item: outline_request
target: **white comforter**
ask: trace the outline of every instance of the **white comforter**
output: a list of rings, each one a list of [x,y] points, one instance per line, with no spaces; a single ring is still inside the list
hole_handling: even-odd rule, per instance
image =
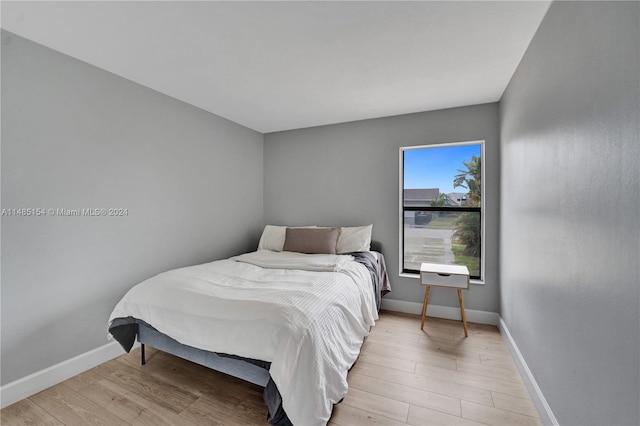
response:
[[[271,362],[270,373],[281,394],[285,411],[294,425],[325,425],[330,417],[333,405],[345,396],[347,389],[347,371],[356,359],[363,340],[378,317],[370,275],[364,266],[354,261],[351,256],[329,255],[302,255],[297,253],[260,251],[233,258],[170,271],[151,278],[132,288],[116,306],[109,320],[129,316],[143,320],[165,334],[184,344],[205,350],[232,354]]]

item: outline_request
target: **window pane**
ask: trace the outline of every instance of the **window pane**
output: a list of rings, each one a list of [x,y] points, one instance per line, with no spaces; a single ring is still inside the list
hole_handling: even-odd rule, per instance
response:
[[[471,277],[480,278],[481,230],[481,217],[479,212],[422,211],[404,211],[404,270],[419,271],[422,262],[466,265],[468,267]]]
[[[482,190],[481,163],[481,144],[466,145],[438,147],[404,150],[403,173],[404,207],[424,207],[428,206],[445,207],[480,207]]]

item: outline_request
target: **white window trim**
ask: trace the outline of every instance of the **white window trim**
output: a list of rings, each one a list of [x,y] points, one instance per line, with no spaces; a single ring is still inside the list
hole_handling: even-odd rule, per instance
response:
[[[414,146],[405,146],[399,148],[399,176],[398,181],[399,185],[398,198],[398,204],[399,212],[398,216],[399,246],[399,276],[402,277],[419,279],[421,275],[403,272],[403,260],[404,242],[403,238],[404,214],[403,204],[404,176],[403,151],[418,149],[453,146],[474,145],[480,145],[481,149],[481,171],[482,175],[481,198],[481,274],[480,279],[470,279],[471,284],[477,284],[484,285],[485,281],[485,276],[486,256],[485,249],[486,245],[485,240],[486,216],[485,211],[485,201],[486,203],[485,191],[486,185],[485,174],[485,140],[477,140],[473,141],[469,141],[429,144]]]

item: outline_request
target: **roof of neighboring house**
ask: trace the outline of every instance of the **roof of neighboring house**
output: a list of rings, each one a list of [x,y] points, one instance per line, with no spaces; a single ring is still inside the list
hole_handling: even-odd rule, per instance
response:
[[[429,188],[425,189],[404,189],[403,199],[406,201],[432,201],[438,198],[440,194],[439,188]]]
[[[459,206],[463,204],[463,201],[466,201],[468,197],[468,193],[461,193],[453,192],[455,193],[451,193],[447,194],[447,205],[452,206]]]

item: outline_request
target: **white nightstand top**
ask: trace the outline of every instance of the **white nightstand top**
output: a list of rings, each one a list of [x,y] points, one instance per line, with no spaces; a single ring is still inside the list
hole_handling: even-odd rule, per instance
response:
[[[468,277],[469,273],[467,266],[462,265],[448,265],[442,264],[422,263],[420,270],[422,272],[428,272],[442,274],[467,275]]]

